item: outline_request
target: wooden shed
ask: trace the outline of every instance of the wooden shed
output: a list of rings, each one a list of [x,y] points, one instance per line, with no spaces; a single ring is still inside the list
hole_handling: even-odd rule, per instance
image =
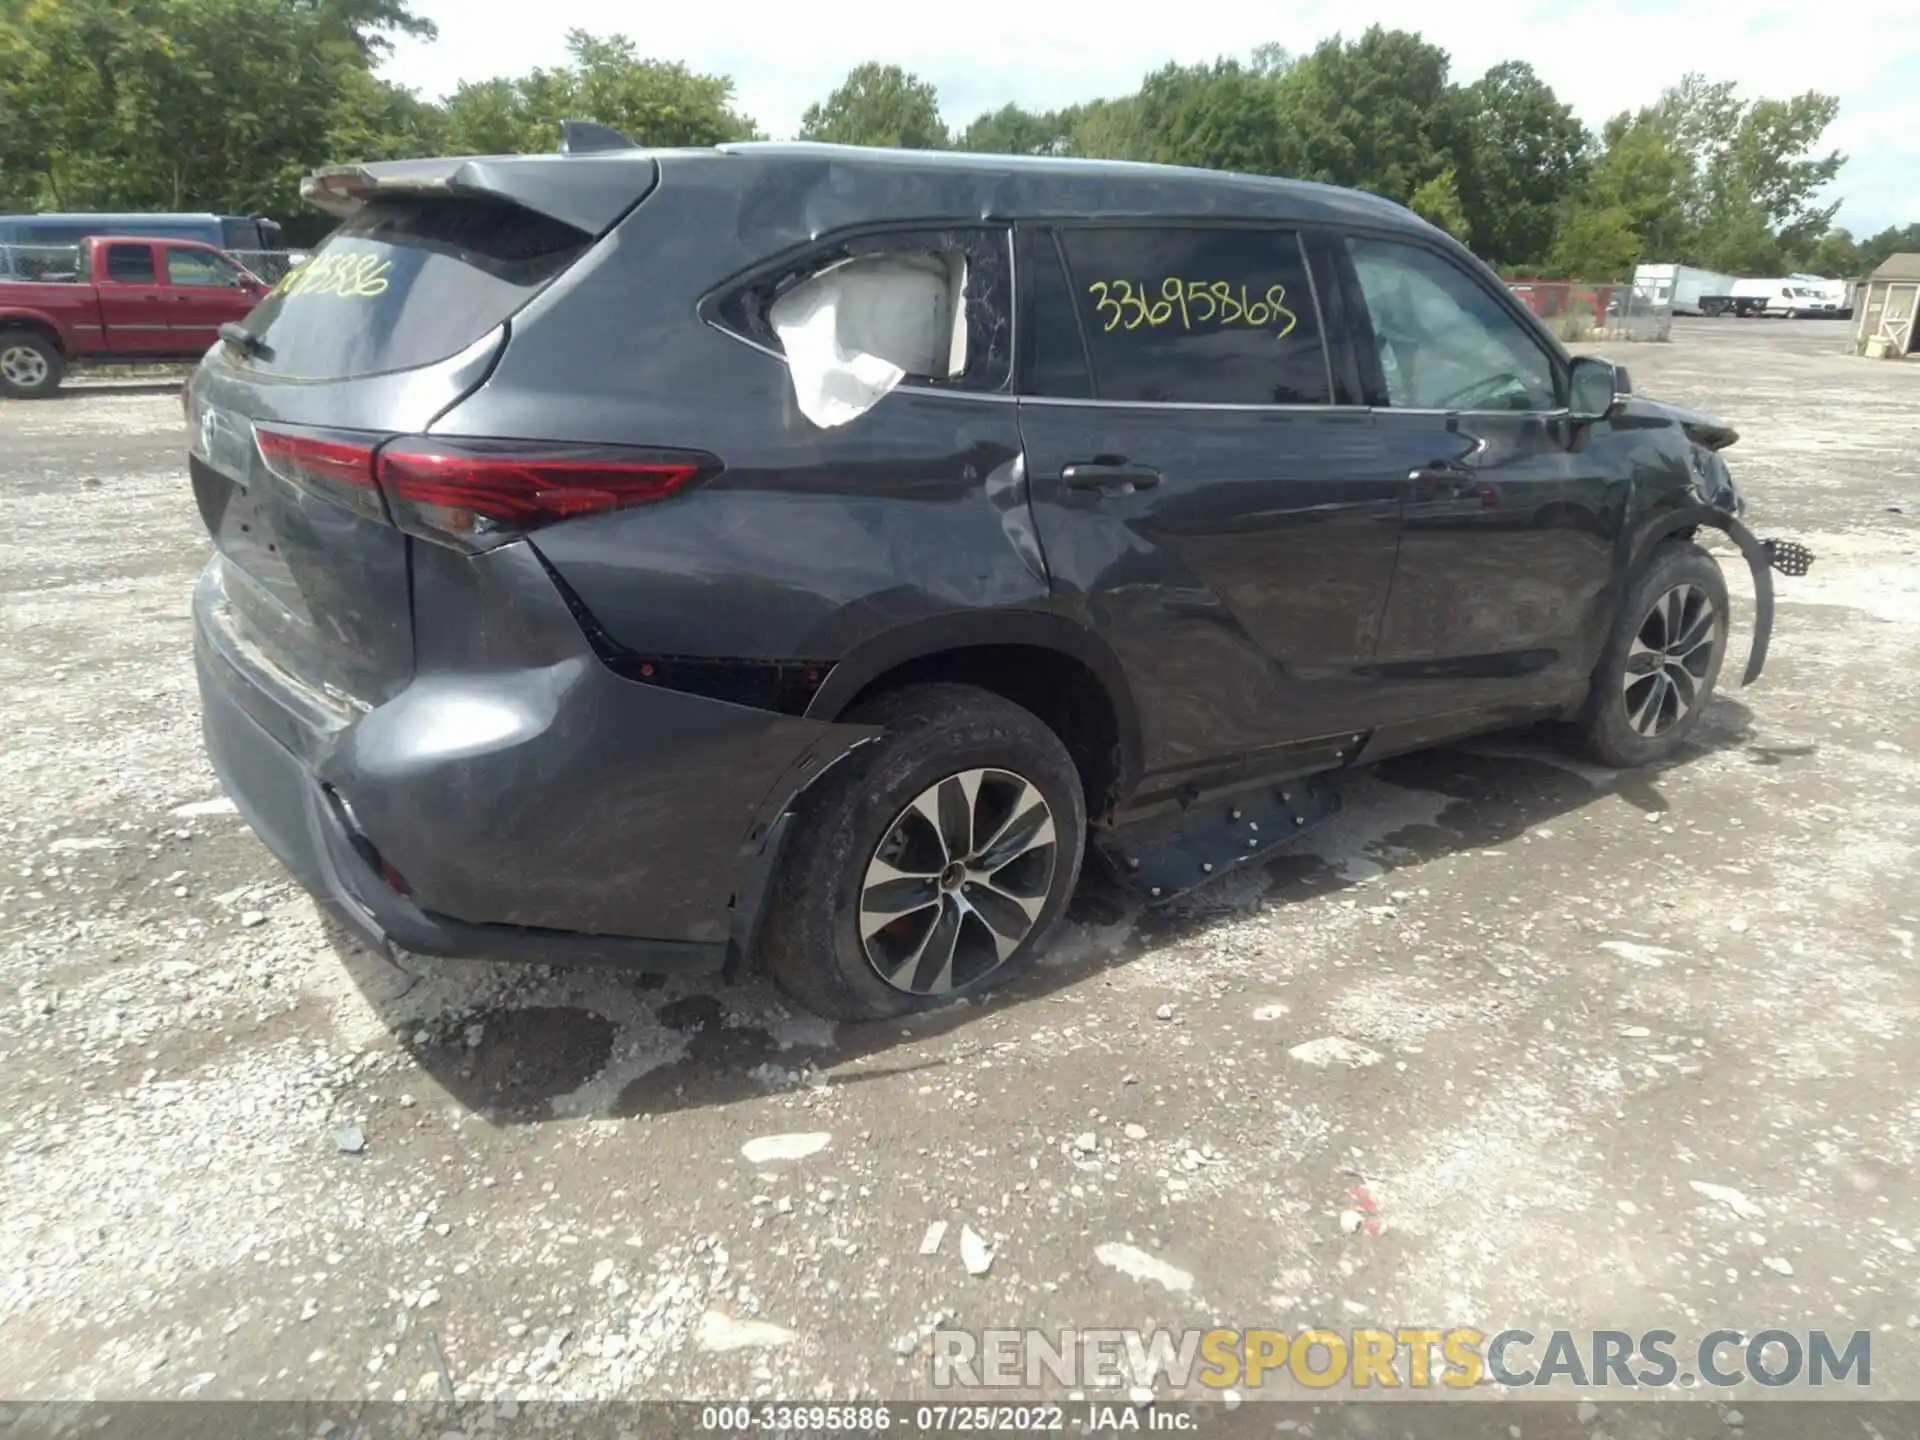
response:
[[[1920,354],[1920,275],[1920,252],[1902,252],[1888,258],[1868,276],[1856,308],[1855,352],[1875,358]]]

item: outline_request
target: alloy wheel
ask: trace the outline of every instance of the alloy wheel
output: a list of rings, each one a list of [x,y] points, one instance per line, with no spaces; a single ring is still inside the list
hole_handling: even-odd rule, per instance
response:
[[[1641,736],[1652,738],[1672,728],[1697,707],[1720,640],[1720,615],[1706,589],[1690,582],[1675,586],[1657,600],[1643,620],[1628,651],[1623,682],[1623,702],[1630,727]]]
[[[15,386],[25,389],[32,389],[45,382],[48,372],[47,362],[39,351],[29,346],[15,344],[0,352],[0,376]]]
[[[963,987],[1005,964],[1035,927],[1052,887],[1058,850],[1054,815],[1038,788],[1021,776],[1003,769],[981,768],[956,773],[929,787],[903,809],[886,831],[866,869],[860,891],[858,927],[867,958],[879,976],[894,988],[916,995],[938,995]]]

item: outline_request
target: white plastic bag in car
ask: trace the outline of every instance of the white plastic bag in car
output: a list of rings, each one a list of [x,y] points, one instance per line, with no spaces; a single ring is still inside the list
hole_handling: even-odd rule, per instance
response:
[[[799,410],[813,423],[824,428],[846,424],[865,413],[906,376],[948,377],[965,371],[966,329],[964,321],[965,258],[961,253],[916,252],[853,258],[819,272],[773,302],[768,317],[788,360]]]

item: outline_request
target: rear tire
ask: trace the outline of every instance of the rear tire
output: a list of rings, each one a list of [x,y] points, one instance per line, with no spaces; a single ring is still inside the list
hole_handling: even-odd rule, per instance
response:
[[[1716,560],[1689,542],[1671,541],[1662,544],[1630,587],[1603,655],[1593,674],[1589,695],[1573,729],[1578,750],[1612,769],[1655,764],[1672,756],[1686,741],[1710,703],[1727,648],[1730,617],[1726,585]]]
[[[64,372],[64,360],[56,346],[39,333],[28,330],[14,330],[0,333],[0,396],[31,399],[48,397],[58,389]]]
[[[998,986],[1026,969],[1072,896],[1081,869],[1086,831],[1085,802],[1078,773],[1061,739],[1032,713],[987,690],[942,682],[884,693],[846,715],[847,721],[884,726],[886,735],[841,761],[805,799],[785,846],[761,936],[760,955],[778,984],[809,1008],[834,1020],[878,1019],[924,1010]]]

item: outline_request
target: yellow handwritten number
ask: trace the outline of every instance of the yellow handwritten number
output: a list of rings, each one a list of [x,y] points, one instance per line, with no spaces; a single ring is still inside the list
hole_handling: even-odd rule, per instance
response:
[[[1266,300],[1270,308],[1273,321],[1280,324],[1280,328],[1276,331],[1275,338],[1283,338],[1292,332],[1298,322],[1298,317],[1294,312],[1285,306],[1286,290],[1284,285],[1276,283],[1268,288]]]
[[[1286,305],[1286,285],[1271,283],[1257,299],[1245,282],[1236,287],[1226,280],[1200,281],[1168,275],[1160,281],[1156,300],[1151,287],[1123,278],[1092,282],[1088,287],[1096,313],[1104,317],[1103,332],[1163,327],[1177,320],[1184,331],[1208,324],[1227,326],[1241,324],[1261,330],[1274,326],[1273,339],[1285,338],[1297,327],[1299,315]],[[385,288],[385,261],[375,271],[364,271],[355,277],[348,293],[371,294]]]
[[[336,252],[319,256],[290,270],[276,285],[275,293],[290,297],[323,296],[338,298],[370,298],[387,292],[393,262],[368,253],[354,252]]]

